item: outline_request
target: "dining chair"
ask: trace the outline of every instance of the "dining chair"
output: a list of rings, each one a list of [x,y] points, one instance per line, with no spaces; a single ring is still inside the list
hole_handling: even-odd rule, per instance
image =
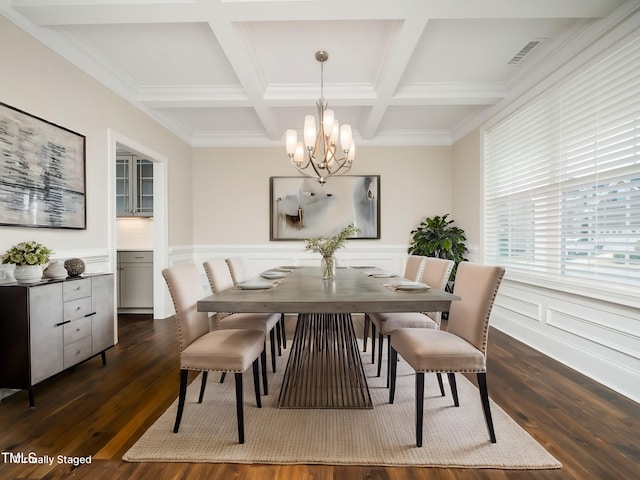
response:
[[[178,433],[185,403],[189,372],[191,370],[203,372],[198,403],[202,403],[209,371],[233,372],[235,376],[236,410],[239,443],[244,443],[243,373],[252,365],[256,404],[260,409],[261,405],[258,364],[258,359],[264,349],[264,333],[259,330],[239,329],[210,331],[208,313],[197,311],[197,301],[206,296],[197,267],[192,264],[180,264],[169,268],[165,268],[162,272],[168,287],[174,306],[177,321],[180,350],[180,386],[178,407],[173,432]]]
[[[490,408],[486,376],[487,367],[486,362],[488,333],[491,310],[505,271],[503,267],[461,262],[458,267],[453,293],[462,299],[452,302],[449,313],[447,331],[421,328],[401,328],[391,332],[390,339],[391,346],[389,403],[394,404],[398,354],[415,370],[416,376],[415,388],[416,394],[416,445],[421,448],[423,435],[424,379],[425,372],[447,373],[455,406],[459,408],[459,403],[455,373],[476,373],[485,419],[491,443],[497,443]]]
[[[403,276],[408,280],[413,281],[417,281],[421,278],[425,265],[425,256],[410,255],[407,260]],[[365,312],[364,317],[363,346],[363,352],[366,352],[370,325],[372,328],[372,358],[371,363],[373,364],[375,360],[375,341],[376,335],[375,326],[371,325],[371,320],[369,314]]]
[[[224,259],[230,272],[233,284],[237,285],[247,280],[248,279],[245,266],[244,259],[241,257],[232,257]],[[276,327],[276,334],[278,341],[277,345],[278,351],[278,357],[282,354],[281,350],[282,348],[286,349],[285,315],[281,313],[279,323]]]
[[[264,387],[264,394],[267,395],[268,391],[266,379],[266,336],[269,335],[270,339],[272,369],[275,374],[276,370],[276,356],[275,349],[276,341],[274,332],[274,328],[279,322],[280,314],[270,313],[238,313],[228,312],[224,313],[218,312],[217,317],[217,329],[253,329],[262,331],[264,335],[264,344],[265,348],[261,356],[263,383]],[[211,289],[214,294],[235,286],[225,260],[221,259],[213,259],[202,263]]]
[[[441,312],[396,312],[394,313],[373,313],[369,314],[372,324],[372,331],[378,331],[378,360],[377,377],[381,376],[384,339],[389,337],[390,333],[399,328],[422,328],[439,329],[441,321]],[[444,290],[449,279],[454,264],[452,260],[430,257],[426,257],[422,274],[419,281],[439,290]],[[441,392],[444,396],[444,388],[441,375],[437,375]],[[388,366],[390,358],[390,345],[387,340],[387,354]],[[389,368],[387,368],[387,387],[389,387]]]

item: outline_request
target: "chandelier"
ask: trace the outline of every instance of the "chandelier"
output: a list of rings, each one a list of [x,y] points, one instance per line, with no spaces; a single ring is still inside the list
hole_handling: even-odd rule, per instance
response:
[[[340,125],[334,117],[334,111],[326,109],[328,105],[323,96],[323,65],[330,55],[325,51],[317,51],[314,56],[321,66],[321,91],[320,98],[316,103],[318,115],[318,129],[313,115],[305,115],[303,138],[305,143],[299,142],[296,129],[287,129],[286,134],[286,151],[293,167],[303,174],[312,177],[317,177],[320,184],[324,185],[329,177],[348,172],[352,166],[355,155],[355,148],[350,125]],[[339,137],[341,151],[338,152],[337,143]]]

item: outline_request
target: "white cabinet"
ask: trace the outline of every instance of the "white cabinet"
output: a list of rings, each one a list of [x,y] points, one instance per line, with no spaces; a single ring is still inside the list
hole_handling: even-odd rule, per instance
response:
[[[118,270],[119,274],[118,287],[118,311],[124,313],[152,313],[153,305],[153,251],[118,251]]]
[[[101,353],[103,365],[106,361],[105,351],[114,345],[115,317],[114,306],[114,274],[99,274],[61,280],[51,280],[29,285],[9,284],[0,286],[0,381],[0,387],[29,389],[30,405],[34,405],[33,386],[38,383],[62,371]]]
[[[116,161],[116,212],[117,216],[138,216],[149,217],[153,216],[153,162],[140,158],[135,155],[118,155]]]

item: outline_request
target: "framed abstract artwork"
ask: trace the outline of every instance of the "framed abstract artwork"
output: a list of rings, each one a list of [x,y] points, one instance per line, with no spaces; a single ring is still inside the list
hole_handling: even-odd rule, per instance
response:
[[[80,229],[86,229],[85,136],[72,131],[0,102],[0,225],[11,226]]]
[[[270,177],[270,240],[297,240],[315,237],[335,235],[351,222],[361,230],[352,239],[380,239],[380,175],[364,176],[346,175],[332,177],[322,186],[316,179],[309,177]]]

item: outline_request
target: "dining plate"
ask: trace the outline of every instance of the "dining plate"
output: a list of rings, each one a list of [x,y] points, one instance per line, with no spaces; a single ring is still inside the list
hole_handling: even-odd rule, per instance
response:
[[[389,278],[394,277],[397,275],[396,274],[389,272],[373,272],[375,273],[370,273],[367,275],[376,278]]]
[[[370,265],[353,265],[349,268],[358,269],[371,269],[375,268],[374,266]]]
[[[429,290],[430,286],[426,284],[419,282],[401,282],[392,285],[392,288],[396,290],[411,291],[420,291]]]
[[[253,290],[268,289],[273,287],[274,283],[271,281],[259,279],[254,279],[238,284],[238,288],[245,290]]]
[[[266,271],[261,274],[261,278],[262,277],[266,279],[281,279],[286,277],[286,273],[285,272],[275,271]]]
[[[293,265],[286,265],[278,267],[285,270],[290,270],[297,269],[301,268],[301,266]]]

